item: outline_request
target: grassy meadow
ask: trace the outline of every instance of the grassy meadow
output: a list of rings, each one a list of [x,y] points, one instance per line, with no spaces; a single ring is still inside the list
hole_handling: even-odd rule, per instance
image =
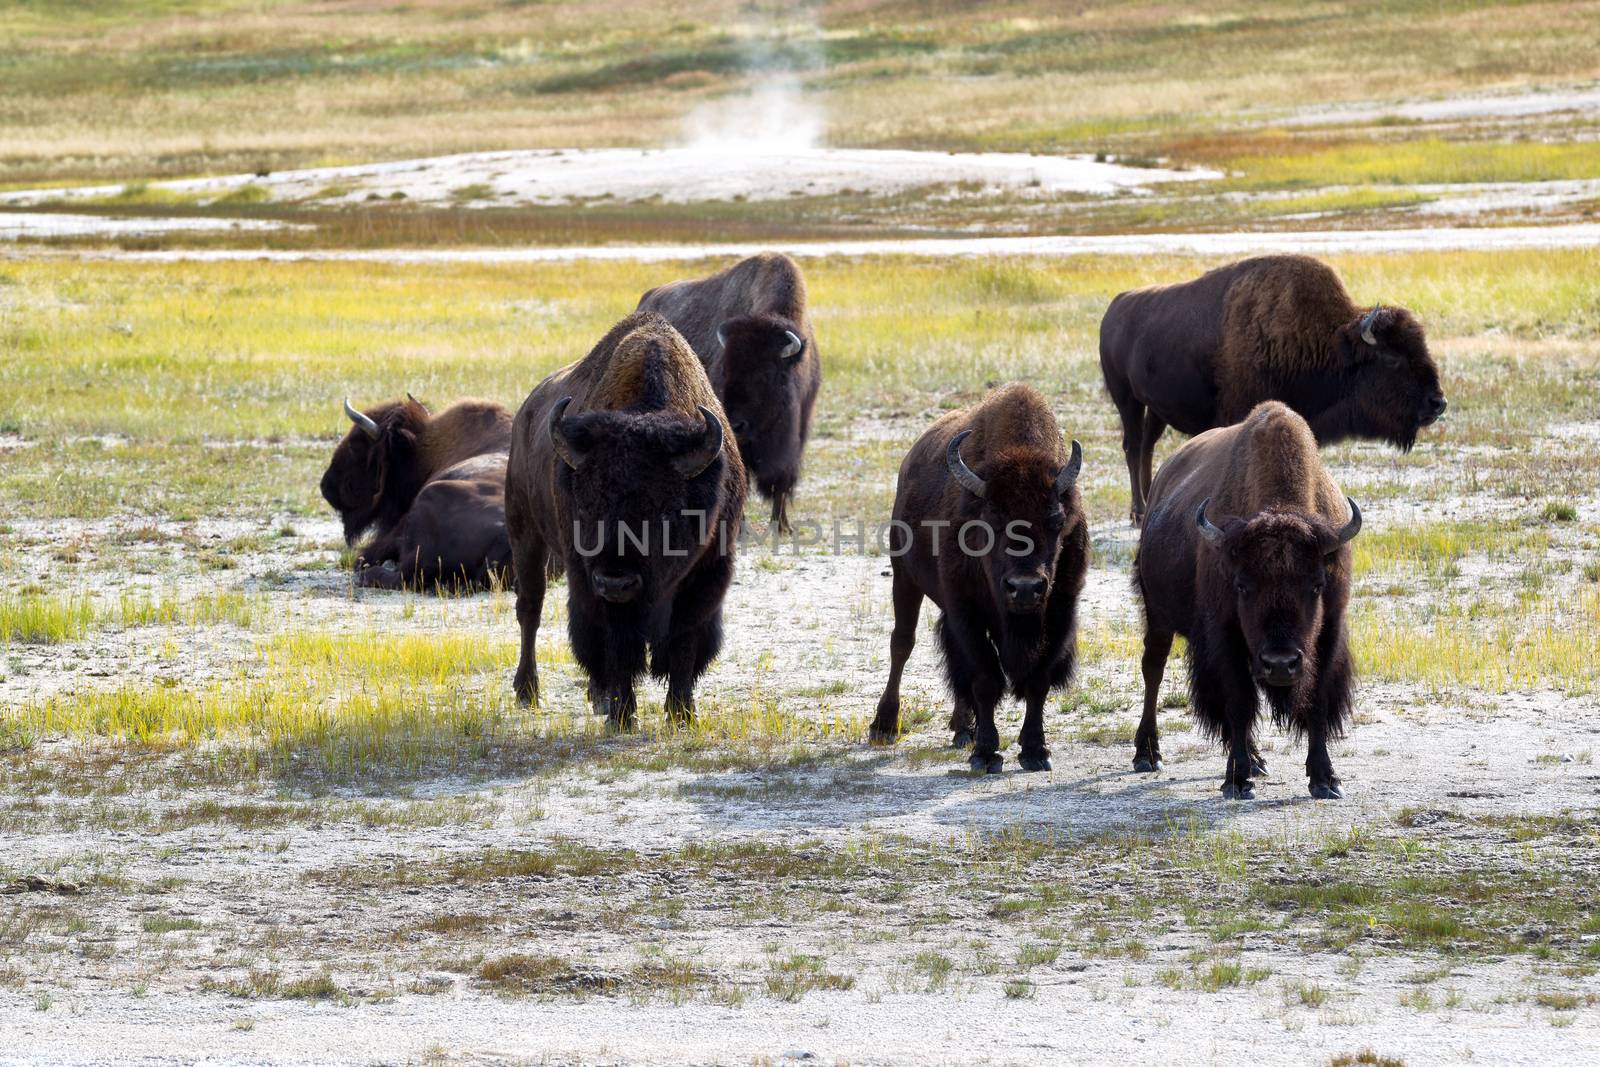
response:
[[[1265,1062],[1364,1064],[1600,1058],[1600,825],[1594,801],[1600,670],[1600,251],[1413,251],[1331,256],[1357,301],[1409,306],[1426,325],[1451,407],[1407,455],[1370,442],[1328,448],[1324,459],[1367,517],[1354,549],[1355,724],[1332,751],[1350,795],[1335,805],[1306,797],[1299,741],[1266,727],[1260,801],[1223,803],[1218,747],[1191,724],[1180,656],[1160,692],[1165,771],[1130,774],[1142,644],[1120,427],[1100,381],[1096,330],[1117,291],[1191,277],[1221,261],[1193,255],[803,259],[825,376],[795,510],[801,538],[742,549],[721,656],[699,685],[693,724],[669,726],[656,684],[642,684],[639,730],[615,735],[589,711],[555,584],[537,642],[543,704],[514,704],[515,596],[362,590],[318,479],[347,424],[340,404],[482,395],[514,407],[546,373],[579,357],[652,286],[724,263],[143,262],[101,254],[105,247],[384,248],[946,235],[1471,225],[1594,220],[1600,195],[1581,189],[1557,208],[1428,215],[1459,183],[1593,181],[1600,172],[1594,109],[1407,119],[1394,101],[1586,88],[1600,75],[1600,20],[1586,3],[963,4],[924,0],[372,3],[367,0],[25,0],[0,6],[0,191],[107,183],[83,213],[268,219],[309,225],[276,231],[0,242],[0,1057],[297,1060],[604,1062],[951,1061],[1211,1062],[1236,1038]],[[1037,385],[1086,454],[1081,483],[1093,542],[1074,682],[1047,709],[1053,773],[974,778],[954,750],[930,604],[907,673],[898,746],[867,745],[893,623],[884,558],[828,546],[829,530],[887,517],[901,457],[932,419],[1011,379]],[[826,146],[1099,154],[1123,163],[1213,167],[1220,177],[1113,199],[943,187],[769,201],[498,203],[275,201],[253,183],[210,203],[160,187],[160,180],[496,149],[680,144],[700,118],[755,99],[774,71],[821,117]]]

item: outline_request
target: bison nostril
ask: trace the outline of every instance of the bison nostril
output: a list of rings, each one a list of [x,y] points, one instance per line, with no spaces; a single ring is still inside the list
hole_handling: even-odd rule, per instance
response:
[[[732,423],[731,428],[736,435],[746,433],[750,427],[748,421],[740,420]]]
[[[1006,579],[1004,583],[1008,595],[1014,598],[1036,597],[1043,594],[1045,583],[1043,579],[1035,577],[1012,577]]]
[[[1446,398],[1441,393],[1431,399],[1431,403],[1432,411],[1435,417],[1441,416],[1446,410],[1448,406]]]
[[[1260,659],[1263,667],[1273,674],[1291,673],[1298,671],[1302,661],[1302,654],[1297,652],[1262,653]]]

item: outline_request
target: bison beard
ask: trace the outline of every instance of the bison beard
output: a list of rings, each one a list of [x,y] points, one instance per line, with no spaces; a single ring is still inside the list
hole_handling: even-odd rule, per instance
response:
[[[1312,796],[1330,800],[1344,795],[1327,750],[1328,740],[1342,735],[1350,716],[1353,672],[1344,626],[1350,586],[1350,541],[1361,528],[1360,509],[1345,497],[1348,516],[1335,524],[1327,519],[1341,498],[1322,466],[1306,422],[1279,403],[1262,404],[1242,424],[1202,434],[1172,458],[1156,478],[1135,564],[1135,581],[1145,607],[1144,707],[1135,740],[1134,769],[1150,773],[1162,766],[1155,718],[1159,687],[1175,633],[1188,640],[1191,706],[1201,727],[1222,742],[1229,755],[1222,789],[1231,799],[1253,797],[1252,777],[1266,773],[1254,736],[1259,706],[1258,687],[1264,691],[1276,724],[1308,739],[1307,773]],[[1212,515],[1238,507],[1245,517]]]
[[[1142,522],[1150,489],[1154,447],[1168,426],[1188,435],[1237,422],[1262,400],[1279,400],[1307,419],[1319,445],[1354,437],[1386,441],[1406,451],[1414,445],[1419,429],[1437,421],[1447,406],[1420,322],[1405,308],[1355,306],[1336,272],[1311,257],[1278,255],[1251,258],[1209,272],[1193,281],[1124,292],[1111,301],[1100,327],[1100,355],[1104,382],[1121,419],[1134,523]]]
[[[1075,665],[1075,610],[1087,570],[1088,534],[1076,484],[1082,451],[1074,441],[1070,458],[1062,456],[1061,433],[1043,398],[1029,387],[1014,385],[998,389],[973,409],[950,414],[934,424],[912,448],[901,466],[893,517],[912,532],[908,551],[892,556],[894,621],[889,678],[869,734],[876,743],[893,742],[899,734],[899,685],[913,646],[924,595],[942,609],[937,631],[954,705],[950,725],[956,747],[972,744],[971,767],[996,774],[1003,766],[994,711],[1007,690],[1025,702],[1026,712],[1019,740],[1021,766],[1029,772],[1051,768],[1043,725],[1043,705],[1050,690],[1067,685]],[[974,521],[997,533],[987,552],[973,555],[961,548],[959,530]],[[1027,550],[1006,540],[1011,530],[1026,533]]]
[[[746,476],[704,372],[682,338],[662,318],[638,312],[619,323],[584,360],[556,372],[534,389],[518,414],[507,481],[507,516],[519,579],[517,613],[523,640],[514,685],[520,701],[537,701],[538,685],[534,646],[548,575],[567,574],[568,630],[575,657],[588,673],[592,704],[614,727],[629,728],[635,723],[635,684],[646,671],[668,682],[666,709],[671,720],[683,723],[693,714],[693,684],[721,648],[721,601],[731,581]]]

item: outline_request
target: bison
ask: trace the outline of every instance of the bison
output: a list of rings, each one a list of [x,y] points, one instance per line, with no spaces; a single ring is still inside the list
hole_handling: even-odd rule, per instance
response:
[[[782,532],[789,532],[788,508],[799,474],[821,380],[821,362],[808,312],[805,282],[795,261],[780,253],[762,253],[704,278],[672,282],[645,292],[638,305],[639,311],[654,311],[668,319],[699,355],[734,432],[742,459],[757,489],[772,505],[771,517]]]
[[[1133,570],[1145,613],[1143,714],[1135,738],[1134,769],[1147,772],[1161,768],[1156,721],[1157,695],[1175,633],[1187,638],[1191,704],[1197,720],[1229,751],[1222,790],[1229,798],[1250,799],[1252,775],[1266,773],[1254,739],[1260,686],[1264,690],[1276,724],[1308,739],[1306,767],[1311,795],[1322,800],[1344,796],[1327,751],[1328,738],[1341,736],[1350,718],[1353,667],[1347,644],[1345,616],[1351,584],[1351,540],[1362,526],[1360,509],[1340,491],[1321,462],[1311,426],[1287,405],[1271,400],[1256,407],[1242,423],[1201,433],[1165,462],[1154,480]]]
[[[1021,768],[1030,772],[1050,769],[1043,725],[1043,705],[1050,690],[1066,685],[1074,669],[1076,608],[1088,565],[1087,525],[1076,483],[1082,464],[1082,449],[1075,440],[1068,457],[1057,423],[1043,397],[1030,386],[1013,384],[995,390],[976,406],[942,416],[914,445],[900,467],[890,538],[894,619],[889,679],[870,728],[873,740],[893,741],[899,732],[899,685],[913,645],[924,595],[941,608],[938,632],[954,707],[950,723],[956,747],[972,743],[972,769],[998,774],[1003,764],[993,712],[1007,689],[1025,701],[1026,713],[1019,739]]]
[[[408,393],[405,401],[389,402],[361,413],[345,398],[344,413],[354,425],[337,447],[321,482],[321,494],[341,516],[346,542],[353,546],[369,531],[376,535],[357,554],[356,582],[364,586],[424,588],[457,583],[477,588],[508,577],[511,555],[505,527],[504,486],[512,418],[503,406],[485,400],[463,399],[435,415]]]
[[[747,477],[722,409],[694,352],[671,324],[657,314],[636,312],[619,322],[586,357],[549,375],[531,392],[515,418],[506,483],[507,522],[518,580],[516,608],[522,641],[513,687],[519,700],[530,704],[539,698],[534,646],[548,576],[567,575],[569,635],[575,657],[588,674],[591,701],[614,728],[631,728],[635,719],[634,683],[644,672],[648,647],[650,673],[668,680],[666,711],[673,722],[685,722],[693,713],[693,687],[722,644],[721,605],[732,576]]]
[[[1167,426],[1189,435],[1237,422],[1262,400],[1279,400],[1305,417],[1320,445],[1354,437],[1385,440],[1406,451],[1413,446],[1419,429],[1436,421],[1448,406],[1419,321],[1406,308],[1376,306],[1364,311],[1353,303],[1336,271],[1314,258],[1296,255],[1272,255],[1241,260],[1187,282],[1128,291],[1114,297],[1100,325],[1100,356],[1104,382],[1122,420],[1122,440],[1131,486],[1131,517],[1137,525],[1145,515],[1155,445]]]

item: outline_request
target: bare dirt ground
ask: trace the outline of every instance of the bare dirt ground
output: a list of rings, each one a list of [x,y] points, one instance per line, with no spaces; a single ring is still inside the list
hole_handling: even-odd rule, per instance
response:
[[[1384,684],[1363,686],[1354,733],[1333,752],[1350,797],[1333,805],[1307,797],[1297,747],[1267,731],[1270,777],[1253,804],[1221,800],[1219,751],[1165,711],[1167,768],[1156,777],[1132,774],[1124,731],[1132,726],[1133,661],[1095,660],[1048,721],[1055,771],[974,779],[942,744],[943,695],[929,613],[906,680],[915,731],[894,752],[839,742],[749,759],[638,763],[627,741],[535,746],[496,772],[324,785],[289,774],[227,781],[207,775],[204,755],[97,762],[93,747],[45,739],[34,756],[53,778],[8,787],[0,903],[0,1062],[1060,1063],[1109,1061],[1314,1063],[1369,1048],[1409,1064],[1589,1062],[1600,1054],[1600,978],[1560,962],[1583,949],[1535,922],[1504,931],[1507,941],[1560,951],[1467,953],[1404,940],[1380,922],[1328,942],[1300,912],[1241,906],[1238,888],[1340,884],[1349,872],[1305,868],[1297,857],[1330,855],[1436,877],[1456,863],[1540,865],[1557,855],[1562,876],[1600,874],[1594,826],[1518,844],[1499,828],[1596,810],[1600,713],[1594,702],[1534,692],[1479,704]],[[859,723],[881,689],[890,618],[880,556],[750,552],[728,603],[728,645],[700,691],[704,717],[768,696],[805,716]],[[333,523],[314,523],[229,577],[268,601],[269,630],[454,632],[506,647],[514,629],[503,594],[448,601],[352,591],[332,562]],[[250,634],[225,625],[199,631],[175,658],[137,630],[13,653],[0,696],[11,701],[84,676],[222,675],[250,658]],[[1133,532],[1109,521],[1094,528],[1097,560],[1081,611],[1099,631],[1137,630],[1124,564]],[[527,715],[587,723],[576,672],[547,664],[547,707]],[[92,546],[108,527],[16,524],[12,551],[36,553],[67,540]],[[564,640],[559,606],[551,606],[540,642],[555,659]],[[201,542],[237,532],[221,524],[195,532]]]

